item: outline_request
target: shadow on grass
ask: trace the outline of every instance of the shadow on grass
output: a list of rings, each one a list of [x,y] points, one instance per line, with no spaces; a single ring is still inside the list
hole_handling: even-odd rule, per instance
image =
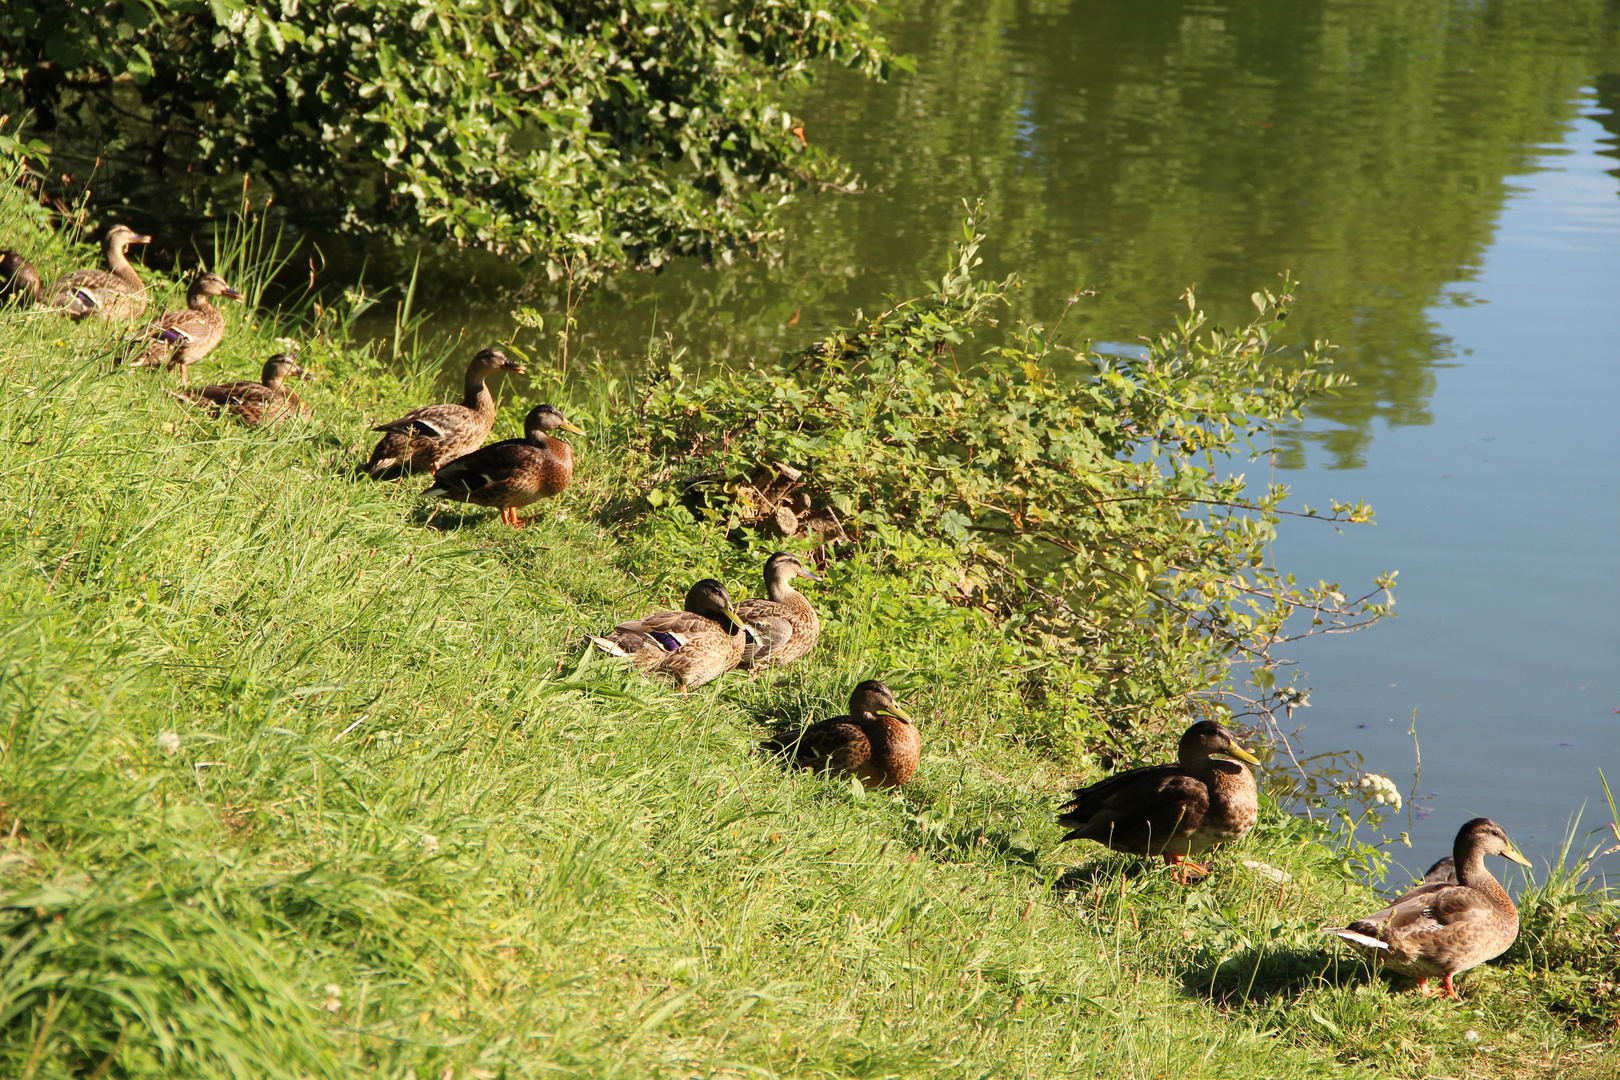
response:
[[[1365,962],[1325,949],[1313,949],[1288,946],[1255,946],[1212,964],[1189,967],[1181,972],[1183,991],[1190,996],[1204,999],[1219,1008],[1230,1009],[1264,1005],[1286,998],[1296,998],[1308,990],[1361,985],[1375,978]]]

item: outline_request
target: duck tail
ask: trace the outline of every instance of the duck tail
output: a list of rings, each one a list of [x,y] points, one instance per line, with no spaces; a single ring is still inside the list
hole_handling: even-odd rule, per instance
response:
[[[1334,935],[1354,944],[1377,950],[1388,950],[1390,946],[1385,942],[1370,936],[1348,928],[1326,928],[1321,928],[1322,933]]]
[[[618,643],[608,638],[591,635],[587,635],[590,641],[609,655],[618,657],[629,658],[633,655],[623,649]]]

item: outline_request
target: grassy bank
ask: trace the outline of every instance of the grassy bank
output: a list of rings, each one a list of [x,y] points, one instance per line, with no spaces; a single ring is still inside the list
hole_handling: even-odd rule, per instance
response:
[[[432,515],[415,482],[373,483],[351,475],[372,424],[430,399],[439,363],[460,366],[471,347],[420,356],[405,379],[340,340],[305,349],[312,420],[256,432],[208,419],[163,392],[164,377],[112,369],[115,334],[18,313],[0,315],[0,837],[0,1060],[4,1076],[390,1077],[695,1076],[1615,1076],[1620,1058],[1604,1041],[1613,1017],[1589,972],[1559,966],[1613,931],[1561,885],[1513,954],[1464,978],[1465,1004],[1418,1000],[1323,942],[1316,927],[1378,906],[1359,873],[1369,853],[1267,801],[1260,825],[1192,889],[1134,861],[1056,843],[1055,796],[1093,772],[1020,736],[1027,720],[999,639],[858,558],[836,564],[815,599],[827,626],[816,654],[754,681],[734,674],[684,700],[586,653],[582,633],[656,604],[676,606],[687,583],[711,573],[756,596],[764,548],[738,548],[673,516],[614,524],[630,464],[612,386],[507,381],[496,435],[513,432],[525,407],[547,396],[589,430],[575,487],[519,533],[484,511]],[[894,795],[784,772],[749,751],[773,727],[840,712],[850,686],[880,676],[923,718],[924,757],[917,783]],[[234,308],[228,340],[191,376],[250,376],[290,326]]]

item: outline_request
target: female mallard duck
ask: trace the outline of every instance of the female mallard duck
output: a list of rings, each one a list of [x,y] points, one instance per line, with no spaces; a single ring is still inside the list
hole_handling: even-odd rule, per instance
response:
[[[785,664],[808,653],[818,638],[820,626],[817,614],[806,598],[795,589],[791,582],[796,576],[821,581],[821,577],[806,568],[795,555],[778,551],[767,560],[764,570],[767,599],[747,599],[738,605],[738,612],[749,627],[749,635],[740,666],[747,668],[762,667],[768,664]]]
[[[611,655],[631,658],[641,671],[673,675],[684,694],[736,667],[742,655],[745,628],[724,586],[716,579],[704,579],[692,586],[684,600],[684,610],[659,612],[619,624],[611,633],[601,636],[591,635],[591,641]]]
[[[291,354],[281,353],[273,356],[264,364],[260,382],[242,381],[208,386],[200,389],[177,392],[179,396],[209,410],[215,418],[226,412],[251,427],[306,413],[307,409],[295,393],[284,388],[284,380],[291,376],[303,376],[303,372]]]
[[[1392,971],[1418,979],[1418,991],[1425,996],[1444,995],[1459,1001],[1453,977],[1505,952],[1517,937],[1519,922],[1515,904],[1485,866],[1485,855],[1500,855],[1527,868],[1531,865],[1494,821],[1479,817],[1463,825],[1454,842],[1455,883],[1441,879],[1412,889],[1384,909],[1342,928],[1324,928],[1324,932],[1343,938],[1368,960],[1375,958]],[[1439,990],[1428,987],[1429,978],[1442,978]],[[1430,872],[1438,876],[1444,869],[1439,863]]]
[[[849,699],[849,714],[814,723],[801,730],[778,735],[760,744],[763,752],[791,758],[794,767],[837,775],[858,777],[867,789],[893,787],[905,784],[915,776],[920,756],[920,735],[910,715],[896,703],[890,690],[878,680],[865,680],[856,686]]]
[[[518,517],[518,509],[542,498],[554,496],[565,490],[574,472],[571,446],[546,434],[560,429],[584,436],[584,431],[566,419],[556,407],[544,403],[530,410],[525,420],[526,437],[492,444],[450,461],[435,472],[435,482],[424,494],[501,509],[501,519],[516,529],[527,523]]]
[[[225,315],[210,302],[209,297],[218,296],[240,300],[242,295],[213,272],[203,272],[195,278],[188,290],[186,309],[165,313],[141,330],[135,340],[147,342],[142,356],[130,362],[132,367],[148,367],[180,370],[182,385],[188,384],[187,368],[210,353],[223,339],[226,323]]]
[[[1257,765],[1259,760],[1236,743],[1226,728],[1211,720],[1193,724],[1180,738],[1177,763],[1131,769],[1075,791],[1070,801],[1060,808],[1058,823],[1071,829],[1061,840],[1090,839],[1116,851],[1142,855],[1162,855],[1166,863],[1207,875],[1209,868],[1185,860],[1218,844],[1236,840],[1254,827],[1258,811],[1255,777],[1239,761]],[[1239,760],[1231,761],[1211,757],[1217,752]]]
[[[44,304],[78,321],[90,317],[133,321],[143,313],[147,305],[147,289],[126,257],[128,245],[149,243],[152,239],[120,224],[111,227],[103,238],[103,252],[108,270],[81,270],[64,275],[53,282],[45,293]]]
[[[436,473],[441,466],[478,448],[490,434],[495,418],[496,406],[485,379],[492,373],[500,369],[523,375],[525,369],[496,348],[487,348],[476,354],[469,364],[464,383],[465,396],[462,404],[443,404],[419,408],[394,421],[377,426],[373,430],[386,433],[373,450],[371,456],[358,470],[375,476],[397,468],[409,472],[428,471]]]
[[[21,254],[8,250],[0,252],[0,309],[12,304],[31,305],[38,301],[41,290],[40,276],[34,266]]]

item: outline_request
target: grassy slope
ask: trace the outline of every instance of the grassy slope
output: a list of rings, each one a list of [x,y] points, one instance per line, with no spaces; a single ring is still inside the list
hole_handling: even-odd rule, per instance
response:
[[[618,537],[594,521],[620,480],[602,404],[577,388],[567,408],[599,436],[580,441],[584,474],[545,524],[513,534],[484,511],[424,523],[417,481],[378,485],[347,474],[372,422],[422,401],[395,381],[340,377],[358,366],[331,350],[311,352],[313,421],[258,433],[204,419],[161,392],[164,378],[110,370],[105,332],[0,314],[0,749],[0,879],[10,951],[0,969],[0,1075],[89,1075],[112,1051],[118,1076],[588,1076],[700,1075],[1019,1076],[1614,1075],[1618,1059],[1541,1008],[1527,967],[1486,968],[1467,976],[1465,1005],[1418,1001],[1322,946],[1313,928],[1373,903],[1322,841],[1273,807],[1206,884],[1188,890],[1091,849],[1057,848],[1050,807],[1070,776],[1017,740],[1017,700],[998,690],[995,643],[926,632],[927,602],[894,594],[859,566],[838,567],[819,604],[830,614],[822,648],[792,670],[753,681],[734,675],[686,700],[582,658],[581,631],[678,595],[706,572],[757,593],[757,559],[669,527]],[[769,725],[839,712],[849,685],[878,674],[927,717],[921,777],[900,796],[784,773],[748,752]],[[233,311],[231,336],[195,377],[253,373],[276,330]],[[1241,865],[1247,857],[1287,871],[1283,886]],[[514,429],[523,401],[509,400],[497,433]],[[180,735],[178,754],[160,749],[160,732]]]

